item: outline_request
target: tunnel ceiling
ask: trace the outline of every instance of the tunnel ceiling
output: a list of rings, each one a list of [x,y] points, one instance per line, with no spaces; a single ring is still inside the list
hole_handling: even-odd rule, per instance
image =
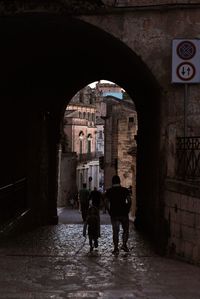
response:
[[[2,87],[1,92],[28,95],[36,93],[40,94],[44,93],[50,95],[54,94],[72,97],[76,92],[87,84],[100,79],[106,79],[115,82],[126,90],[132,97],[139,96],[144,98],[152,94],[152,98],[156,97],[159,87],[148,68],[134,52],[121,42],[109,34],[91,25],[77,19],[58,16],[40,15],[35,15],[8,17],[0,20],[1,48],[1,65],[0,76]]]

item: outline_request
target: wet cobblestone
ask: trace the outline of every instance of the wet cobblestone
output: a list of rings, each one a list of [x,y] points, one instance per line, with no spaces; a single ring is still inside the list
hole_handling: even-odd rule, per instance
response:
[[[99,248],[92,253],[89,253],[88,239],[85,240],[82,234],[82,224],[60,224],[56,226],[47,226],[36,229],[36,230],[14,238],[1,241],[0,254],[0,298],[8,299],[51,298],[68,298],[79,299],[83,298],[116,299],[136,298],[140,299],[195,299],[200,298],[200,268],[195,266],[156,255],[148,243],[132,228],[130,235],[129,246],[132,250],[128,254],[121,251],[118,257],[112,256],[112,238],[111,227],[108,223],[101,226],[101,238],[99,244]]]

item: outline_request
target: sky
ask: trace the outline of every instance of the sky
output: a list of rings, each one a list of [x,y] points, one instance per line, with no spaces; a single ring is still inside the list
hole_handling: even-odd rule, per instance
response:
[[[99,81],[94,81],[96,82],[92,82],[91,84],[88,85],[92,88],[93,88],[97,85],[95,84]],[[100,80],[101,83],[108,83],[115,84],[113,82],[105,80]]]

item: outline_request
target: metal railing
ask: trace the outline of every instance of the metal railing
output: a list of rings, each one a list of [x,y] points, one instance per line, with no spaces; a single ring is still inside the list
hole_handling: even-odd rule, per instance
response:
[[[176,144],[176,174],[177,178],[185,179],[200,179],[200,137],[198,136],[196,137],[177,137]]]
[[[81,162],[86,162],[91,161],[96,159],[100,159],[98,158],[103,154],[100,152],[90,152],[92,153],[88,153],[78,154],[78,161]]]
[[[16,215],[16,213],[24,211],[27,207],[26,196],[26,178],[23,178],[18,180],[13,183],[0,187],[0,224],[8,220]]]

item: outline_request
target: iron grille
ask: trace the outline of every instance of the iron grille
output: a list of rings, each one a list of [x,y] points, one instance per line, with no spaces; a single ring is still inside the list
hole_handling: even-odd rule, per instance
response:
[[[100,153],[98,152],[88,152],[90,153],[86,153],[78,154],[78,161],[81,162],[86,162],[91,161],[97,159],[99,159]]]
[[[176,144],[176,174],[178,178],[185,179],[193,179],[200,178],[200,137],[177,137]]]

